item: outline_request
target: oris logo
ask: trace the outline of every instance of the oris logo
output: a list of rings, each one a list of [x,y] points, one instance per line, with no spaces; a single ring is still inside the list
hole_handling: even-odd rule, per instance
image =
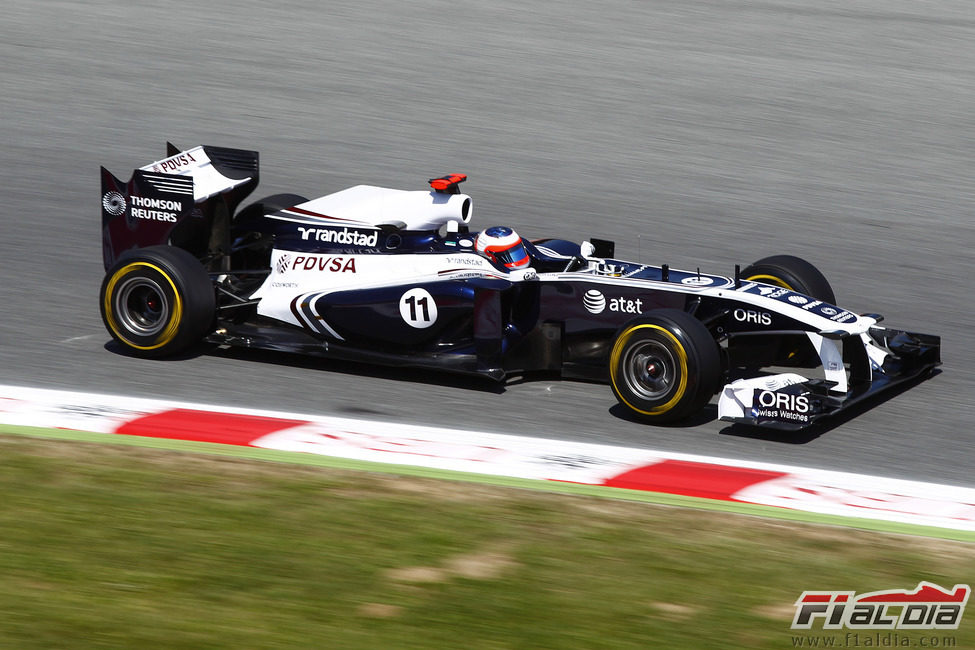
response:
[[[759,405],[765,408],[775,408],[802,414],[810,413],[810,403],[807,395],[795,395],[764,390],[758,393],[758,399]]]
[[[603,294],[596,290],[588,290],[584,296],[583,303],[586,310],[593,314],[598,314],[603,312],[606,307],[606,300]]]
[[[113,216],[118,216],[124,213],[126,209],[126,202],[124,196],[118,192],[113,191],[105,194],[102,201],[104,210],[109,214]]]
[[[769,326],[772,321],[770,312],[760,312],[751,310],[747,310],[739,308],[732,313],[736,321]]]

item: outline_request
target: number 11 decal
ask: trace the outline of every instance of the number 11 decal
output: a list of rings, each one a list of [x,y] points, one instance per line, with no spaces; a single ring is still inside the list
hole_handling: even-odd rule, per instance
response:
[[[412,327],[420,329],[429,327],[435,323],[438,315],[436,304],[432,295],[423,288],[413,288],[403,294],[399,302],[400,315],[406,323]]]

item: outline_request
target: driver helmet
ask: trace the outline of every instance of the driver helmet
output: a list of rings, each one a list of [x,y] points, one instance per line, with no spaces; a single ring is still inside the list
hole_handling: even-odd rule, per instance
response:
[[[501,226],[495,226],[487,229],[478,234],[475,243],[475,250],[494,262],[503,266],[508,269],[519,269],[528,267],[530,263],[528,254],[520,236],[512,228]]]

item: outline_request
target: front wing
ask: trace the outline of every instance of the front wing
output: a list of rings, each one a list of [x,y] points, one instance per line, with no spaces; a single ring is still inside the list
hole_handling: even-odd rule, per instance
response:
[[[904,382],[922,377],[940,364],[940,337],[875,326],[862,335],[849,335],[837,341],[843,363],[840,375],[827,373],[827,379],[808,378],[793,372],[767,375],[737,380],[724,386],[719,397],[718,413],[721,420],[744,424],[787,430],[803,429],[823,418],[842,412],[853,405]]]

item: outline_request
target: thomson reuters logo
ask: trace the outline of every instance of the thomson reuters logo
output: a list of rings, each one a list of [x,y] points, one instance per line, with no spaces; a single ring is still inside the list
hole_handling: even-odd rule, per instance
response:
[[[124,197],[121,193],[114,191],[106,193],[103,197],[103,207],[107,213],[113,216],[118,216],[125,212],[126,208],[126,202]]]
[[[603,294],[597,290],[592,289],[586,292],[583,299],[583,303],[586,310],[593,314],[598,314],[604,311],[606,307],[606,300]]]

